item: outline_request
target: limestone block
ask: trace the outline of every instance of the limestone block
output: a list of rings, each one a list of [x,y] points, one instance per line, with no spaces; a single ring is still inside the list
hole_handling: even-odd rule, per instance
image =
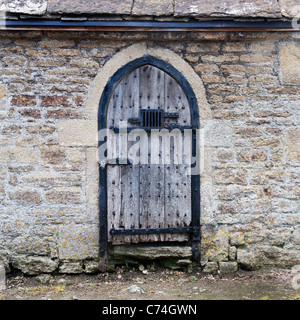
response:
[[[237,262],[219,262],[219,266],[221,274],[222,273],[232,273],[237,271],[238,269],[238,267]]]
[[[58,246],[59,258],[63,260],[67,259],[74,260],[88,259],[92,258],[96,258],[98,254],[98,242],[99,244],[98,235],[98,226],[94,225],[77,225],[65,225],[60,227],[59,231],[58,242]]]
[[[205,266],[203,270],[203,272],[208,273],[213,273],[218,271],[218,263],[216,262],[208,262]]]
[[[2,84],[0,86],[0,99],[2,99],[6,97],[6,86]]]
[[[300,44],[295,42],[295,43],[282,44],[280,51],[280,69],[281,83],[284,85],[300,85]]]
[[[47,257],[27,256],[14,256],[12,259],[12,264],[15,268],[19,269],[24,273],[28,275],[37,275],[43,273],[51,273],[56,270],[58,266],[58,262],[54,261]]]
[[[42,173],[35,174],[37,173],[31,173],[33,174],[28,174],[23,176],[22,179],[24,183],[29,184],[35,186],[47,187],[58,186],[80,186],[82,183],[82,178],[80,174],[76,173],[59,173],[61,174],[55,173]]]
[[[9,193],[9,198],[23,204],[39,204],[43,201],[39,192],[33,189],[27,188],[17,188],[16,190]]]
[[[281,17],[280,10],[277,0],[268,1],[268,0],[255,1],[249,0],[230,0],[226,1],[220,0],[211,1],[201,0],[182,0],[176,1],[175,8],[175,16],[197,16],[220,17],[229,17],[227,16],[236,17]]]
[[[112,1],[108,0],[94,1],[92,5],[87,5],[86,2],[81,1],[67,0],[62,1],[60,0],[48,0],[48,13],[58,13],[82,14],[86,13],[91,14],[130,14],[132,5],[132,0],[116,0]]]
[[[4,186],[6,175],[6,171],[4,167],[0,167],[0,195],[1,195],[5,194],[5,190]]]
[[[157,247],[135,246],[114,246],[112,254],[115,258],[128,258],[143,259],[150,260],[168,258],[190,258],[192,255],[192,247],[179,247],[161,246]]]
[[[204,134],[203,138],[204,140],[203,142],[205,146],[222,147],[229,147],[232,145],[233,127],[231,122],[227,120],[207,120],[209,121],[205,121]]]
[[[153,0],[149,1],[137,0],[133,3],[132,15],[153,15],[158,16],[162,15],[165,16],[173,14],[173,1],[169,0]]]
[[[2,147],[1,145],[0,150],[0,163],[23,162],[21,163],[36,163],[36,151],[29,148],[19,147]]]
[[[68,120],[59,122],[59,141],[61,146],[98,146],[98,136],[97,121],[83,120]]]
[[[47,202],[52,203],[66,203],[64,204],[71,203],[82,203],[82,192],[80,188],[76,187],[67,188],[57,187],[58,188],[53,188],[45,193],[46,199]]]
[[[59,273],[74,274],[78,274],[83,272],[82,263],[80,262],[63,262],[59,267]]]
[[[285,266],[285,267],[299,264],[300,260],[300,255],[299,250],[287,250],[283,248],[272,246],[257,246],[253,247],[249,247],[246,249],[237,249],[237,260],[240,266],[248,270],[255,270],[263,266]]]
[[[218,228],[211,225],[207,225],[202,227],[201,232],[202,230],[201,245],[201,258],[204,262],[205,258],[211,261],[228,261],[229,240],[229,236],[228,231],[224,228]]]
[[[286,135],[285,146],[284,151],[285,149],[286,159],[289,161],[296,162],[300,162],[300,129],[299,127],[297,128],[292,128],[287,131]]]
[[[2,0],[0,3],[0,11],[3,11],[13,13],[19,13],[37,15],[42,15],[46,13],[47,5],[47,0],[25,0],[27,1],[19,0]],[[2,1],[2,6],[1,4]]]

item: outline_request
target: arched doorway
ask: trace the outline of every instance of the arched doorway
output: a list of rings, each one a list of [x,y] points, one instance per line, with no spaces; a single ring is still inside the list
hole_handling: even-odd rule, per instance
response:
[[[100,171],[100,256],[104,256],[108,245],[139,243],[187,242],[194,246],[195,255],[198,255],[198,248],[195,244],[200,241],[200,186],[199,175],[187,173],[192,161],[181,156],[180,152],[184,149],[181,143],[185,137],[189,137],[192,153],[190,157],[195,153],[196,143],[196,131],[199,127],[199,120],[198,109],[194,93],[186,79],[173,67],[167,63],[151,56],[144,56],[133,61],[120,68],[110,79],[104,90],[100,101],[98,117],[98,130],[110,129],[118,140],[123,139],[122,135],[126,134],[126,149],[125,154],[105,163]],[[142,130],[147,147],[143,157],[139,148],[139,162],[135,163],[130,160],[130,149],[142,135],[137,139],[136,130]],[[165,151],[164,139],[167,135],[169,149]],[[156,147],[152,148],[153,142],[153,135],[157,134]],[[153,162],[153,153],[156,153],[158,162]],[[106,141],[99,139],[100,149]],[[120,126],[126,124],[125,132]],[[169,161],[161,162],[167,156]]]

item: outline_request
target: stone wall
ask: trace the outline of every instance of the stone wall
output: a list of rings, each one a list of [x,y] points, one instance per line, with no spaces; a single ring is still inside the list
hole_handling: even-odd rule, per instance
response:
[[[222,270],[236,270],[237,266],[252,269],[265,265],[291,266],[300,263],[300,204],[300,169],[300,107],[300,36],[296,33],[146,33],[89,33],[33,32],[0,32],[0,259],[8,269],[12,266],[28,274],[58,271],[64,273],[95,272],[98,261],[98,234],[97,189],[96,139],[93,135],[97,127],[97,119],[91,119],[86,104],[92,91],[95,77],[100,74],[103,67],[116,53],[134,44],[144,42],[149,48],[170,49],[190,65],[202,80],[212,116],[205,137],[207,146],[202,180],[201,217],[202,234],[201,259],[205,271]],[[83,130],[72,130],[72,123]]]

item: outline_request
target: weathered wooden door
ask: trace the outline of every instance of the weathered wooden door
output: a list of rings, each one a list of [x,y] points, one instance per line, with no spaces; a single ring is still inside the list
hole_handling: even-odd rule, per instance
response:
[[[107,163],[105,180],[106,185],[107,235],[107,241],[114,245],[147,242],[170,241],[188,241],[192,230],[194,217],[192,207],[192,176],[187,174],[190,162],[183,153],[184,145],[189,141],[184,141],[184,129],[192,128],[192,113],[187,96],[180,84],[168,73],[153,65],[145,64],[126,73],[113,88],[107,100],[106,117],[106,126],[114,131],[116,136],[113,144],[119,144],[115,141],[123,141],[121,125],[127,124],[126,132],[130,135],[137,127],[145,131],[147,146],[146,163],[131,163],[123,158],[130,158],[127,152],[137,141],[134,135],[127,139],[126,152],[114,163]],[[155,152],[159,162],[153,163],[153,152]],[[168,143],[162,143],[166,134]],[[159,139],[153,139],[156,133]]]

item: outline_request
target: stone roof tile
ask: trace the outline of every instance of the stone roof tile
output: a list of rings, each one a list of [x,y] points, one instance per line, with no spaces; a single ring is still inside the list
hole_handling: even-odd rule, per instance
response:
[[[47,0],[0,0],[0,11],[4,12],[15,13],[27,14],[38,15],[42,15],[46,13],[47,5]]]
[[[176,0],[175,5],[175,16],[185,16],[208,17],[260,17],[277,18],[281,16],[280,8],[278,4],[277,0],[216,0],[212,1],[202,0]]]
[[[48,7],[47,12],[51,14],[112,14],[131,14],[132,0],[91,0],[87,1],[71,0],[48,0]]]
[[[67,15],[85,15],[106,16],[111,17],[119,15],[135,18],[151,16],[156,17],[169,17],[174,19],[182,17],[195,18],[203,17],[208,18],[269,18],[273,19],[290,18],[300,15],[300,0],[89,0],[85,1],[81,0],[0,0],[0,12],[16,14],[25,14],[35,16],[40,16],[60,14]]]
[[[132,15],[138,15],[140,16],[145,15],[162,16],[166,16],[173,15],[174,11],[174,4],[173,6],[174,1],[172,0],[153,0],[149,1],[139,0],[135,0],[133,6],[132,11]]]

